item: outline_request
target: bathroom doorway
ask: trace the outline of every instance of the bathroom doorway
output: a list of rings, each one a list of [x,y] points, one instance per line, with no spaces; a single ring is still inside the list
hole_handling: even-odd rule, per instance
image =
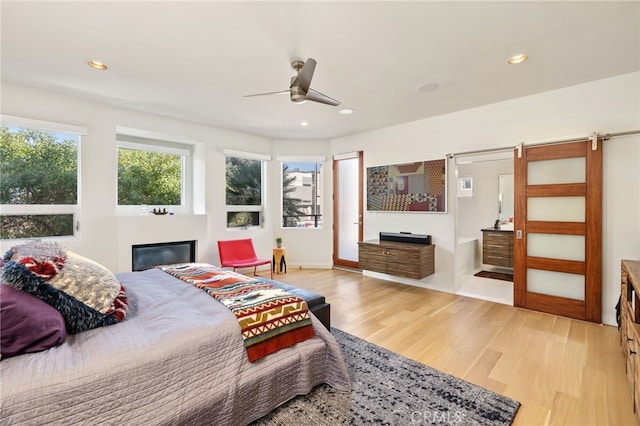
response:
[[[513,213],[508,204],[513,201],[513,187],[510,193],[505,184],[514,173],[513,150],[511,150],[468,155],[457,155],[454,158],[456,183],[455,202],[455,227],[456,241],[454,256],[456,294],[513,305],[513,281],[506,281],[513,272],[512,268],[483,262],[483,229],[493,228],[498,219],[508,229],[509,220]]]

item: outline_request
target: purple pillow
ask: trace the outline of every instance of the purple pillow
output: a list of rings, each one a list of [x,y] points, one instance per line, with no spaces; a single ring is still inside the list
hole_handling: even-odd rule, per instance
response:
[[[14,288],[7,285],[0,285],[0,352],[3,358],[30,352],[42,351],[64,342],[66,335],[66,329],[63,317],[56,309],[32,295]]]

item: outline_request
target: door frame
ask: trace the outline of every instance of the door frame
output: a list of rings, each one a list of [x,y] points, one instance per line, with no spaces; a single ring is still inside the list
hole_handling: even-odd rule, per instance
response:
[[[345,187],[345,185],[340,185],[338,170],[338,162],[349,159],[358,158],[358,181],[357,185],[358,207],[358,241],[362,241],[363,237],[363,151],[359,151],[353,156],[342,158],[334,158],[333,163],[333,265],[355,269],[359,269],[359,262],[338,258],[338,245],[340,229],[339,223],[340,213],[339,199],[340,187]]]

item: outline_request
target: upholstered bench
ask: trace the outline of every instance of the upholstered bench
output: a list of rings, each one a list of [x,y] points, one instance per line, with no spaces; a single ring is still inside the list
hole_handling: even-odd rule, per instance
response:
[[[328,330],[331,330],[330,304],[326,302],[325,297],[314,292],[277,281],[262,278],[261,280],[267,282],[285,290],[303,299],[307,304],[309,309],[322,323]]]

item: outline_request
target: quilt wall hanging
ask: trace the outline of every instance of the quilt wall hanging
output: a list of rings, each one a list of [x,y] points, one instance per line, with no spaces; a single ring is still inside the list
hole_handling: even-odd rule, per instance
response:
[[[442,212],[446,212],[446,159],[370,167],[367,168],[367,211]]]

